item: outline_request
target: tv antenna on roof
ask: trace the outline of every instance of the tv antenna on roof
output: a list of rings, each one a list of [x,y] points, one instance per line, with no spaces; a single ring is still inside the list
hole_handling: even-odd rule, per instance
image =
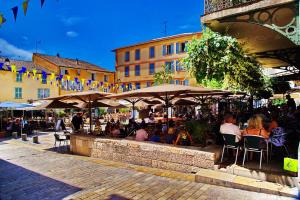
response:
[[[164,36],[167,36],[167,27],[168,21],[164,21]]]

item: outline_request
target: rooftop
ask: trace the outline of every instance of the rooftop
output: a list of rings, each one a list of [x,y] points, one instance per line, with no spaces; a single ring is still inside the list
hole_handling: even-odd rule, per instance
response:
[[[174,39],[182,37],[197,35],[201,34],[201,32],[196,32],[192,33],[184,33],[170,36],[158,38],[154,39],[144,42],[137,43],[135,44],[122,47],[117,48],[111,51],[114,51],[127,48],[141,45],[145,44],[149,44],[161,41],[167,40]]]
[[[21,60],[9,59],[10,63],[10,65],[14,65],[18,68],[16,69],[19,70],[23,67],[26,67],[27,70],[32,71],[34,69],[36,69],[40,74],[43,70],[44,71],[49,74],[53,72],[49,70],[33,63],[32,61],[25,61]],[[4,63],[7,58],[1,57],[0,58],[0,62],[3,63]]]
[[[78,59],[64,58],[57,56],[53,56],[42,54],[35,53],[34,52],[33,57],[36,56],[46,60],[51,63],[60,67],[64,67],[71,68],[88,70],[104,72],[112,73],[112,71],[110,71],[102,67],[92,64],[88,62],[84,61]]]

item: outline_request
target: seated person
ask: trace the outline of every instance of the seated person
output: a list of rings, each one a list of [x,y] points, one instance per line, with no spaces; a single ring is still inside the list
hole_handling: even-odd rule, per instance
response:
[[[109,122],[108,121],[105,127],[105,135],[110,135],[111,133],[112,128],[112,124]]]
[[[174,126],[174,123],[170,123],[169,128],[166,135],[165,140],[166,143],[169,144],[174,144],[176,130]]]
[[[152,113],[151,113],[149,117],[148,123],[155,123],[155,119]]]
[[[116,138],[120,136],[120,130],[118,125],[116,124],[114,125],[112,125],[111,134],[112,136]]]
[[[276,116],[273,114],[271,118],[271,123],[269,124],[268,131],[271,133],[273,129],[274,129],[279,127],[278,123],[277,116]]]
[[[146,130],[145,129],[146,127],[145,126],[141,126],[141,127],[140,129],[136,131],[136,141],[144,141],[148,140],[148,134]]]
[[[243,131],[243,135],[255,135],[264,137],[265,139],[269,139],[269,135],[271,135],[264,129],[263,124],[263,117],[260,115],[253,115],[248,121],[248,127]]]
[[[229,114],[226,114],[224,118],[224,122],[220,127],[220,133],[223,134],[228,134],[235,135],[236,137],[236,142],[238,142],[240,141],[242,137],[241,136],[241,132],[238,126],[236,124],[235,126],[235,121],[236,121],[232,114],[228,113]]]
[[[175,145],[190,146],[192,142],[192,138],[191,136],[185,128],[183,128],[185,127],[181,128],[178,135],[176,140]]]
[[[160,137],[161,131],[157,130],[153,133],[155,134],[150,138],[150,141],[155,142],[161,142],[161,138]]]

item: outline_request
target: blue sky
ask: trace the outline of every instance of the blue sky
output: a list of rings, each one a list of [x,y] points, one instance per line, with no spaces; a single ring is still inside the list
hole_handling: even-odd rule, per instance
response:
[[[43,9],[40,8],[40,0],[30,0],[27,15],[25,18],[21,6],[23,0],[0,0],[0,11],[8,21],[0,27],[0,56],[7,56],[20,59],[30,59],[31,53],[36,51],[36,41],[42,41],[38,45],[38,52],[53,55],[59,53],[62,57],[82,59],[112,70],[114,69],[114,53],[110,51],[115,48],[149,40],[155,38],[164,36],[164,21],[167,21],[167,35],[172,35],[181,33],[201,31],[200,17],[203,13],[203,0],[114,0],[110,1],[104,0],[46,0]],[[17,22],[14,22],[12,11],[10,10],[15,5],[19,5],[19,10]]]

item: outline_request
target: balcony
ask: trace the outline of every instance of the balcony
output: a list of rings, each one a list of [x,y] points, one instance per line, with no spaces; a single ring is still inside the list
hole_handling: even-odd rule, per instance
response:
[[[205,15],[210,14],[214,12],[215,12],[227,9],[232,8],[243,6],[246,6],[263,0],[205,0]]]

